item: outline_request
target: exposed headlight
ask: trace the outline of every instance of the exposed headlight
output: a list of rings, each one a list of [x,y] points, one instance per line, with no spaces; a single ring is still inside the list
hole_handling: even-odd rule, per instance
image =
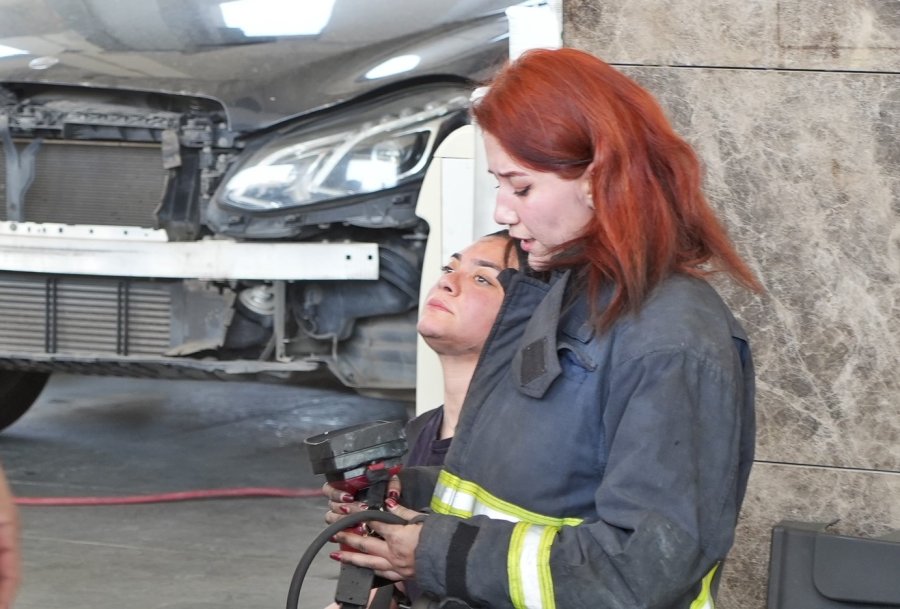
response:
[[[258,211],[308,205],[353,195],[369,193],[397,186],[422,176],[444,123],[467,106],[468,92],[459,88],[432,87],[411,95],[380,100],[336,118],[331,116],[327,125],[315,124],[273,140],[255,152],[235,170],[219,189],[219,200],[231,206]]]

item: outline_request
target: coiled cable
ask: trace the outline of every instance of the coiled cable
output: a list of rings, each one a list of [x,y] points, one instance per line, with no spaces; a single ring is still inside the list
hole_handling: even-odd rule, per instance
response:
[[[362,522],[377,521],[389,524],[409,524],[413,521],[408,521],[392,513],[375,510],[365,510],[344,517],[340,520],[328,526],[315,538],[299,561],[291,581],[287,602],[286,609],[298,609],[300,590],[308,570],[318,552],[335,534],[352,527]]]

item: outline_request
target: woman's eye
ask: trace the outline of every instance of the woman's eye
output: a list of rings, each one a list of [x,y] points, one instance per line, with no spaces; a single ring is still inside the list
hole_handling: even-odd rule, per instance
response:
[[[522,197],[527,195],[530,190],[531,186],[527,186],[523,188],[518,190],[514,190],[513,194],[519,197]]]
[[[480,275],[476,275],[475,278],[476,282],[487,285],[493,285],[493,282],[488,278],[484,276]]]
[[[440,269],[442,274],[447,274],[453,272],[453,270],[450,266],[444,265]]]

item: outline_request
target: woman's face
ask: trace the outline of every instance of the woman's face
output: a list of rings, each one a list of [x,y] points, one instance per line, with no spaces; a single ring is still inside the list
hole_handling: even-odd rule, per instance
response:
[[[552,249],[578,236],[589,222],[594,213],[590,196],[589,170],[584,172],[582,177],[567,181],[551,172],[540,172],[524,167],[515,161],[492,135],[485,133],[484,138],[489,172],[499,181],[494,218],[497,223],[508,225],[510,234],[513,238],[520,239],[522,249],[528,253],[529,266],[537,271],[546,268]]]
[[[416,328],[428,344],[440,355],[476,355],[480,353],[503,300],[504,291],[497,278],[501,270],[509,266],[504,259],[508,242],[505,238],[487,237],[474,243],[452,257],[442,269],[442,276],[429,292]]]

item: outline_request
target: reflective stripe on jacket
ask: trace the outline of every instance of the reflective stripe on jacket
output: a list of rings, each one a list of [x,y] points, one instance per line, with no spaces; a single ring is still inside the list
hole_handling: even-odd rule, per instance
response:
[[[519,609],[555,609],[556,605],[553,590],[553,581],[549,566],[550,548],[562,526],[576,526],[583,521],[578,518],[554,518],[534,513],[499,499],[473,483],[464,481],[444,470],[439,476],[431,506],[435,513],[452,515],[464,518],[480,515],[516,523],[510,541],[508,556],[508,575],[510,594],[513,606]],[[711,589],[712,583],[718,567],[717,563],[703,579],[700,592],[691,604],[689,609],[715,609]]]

